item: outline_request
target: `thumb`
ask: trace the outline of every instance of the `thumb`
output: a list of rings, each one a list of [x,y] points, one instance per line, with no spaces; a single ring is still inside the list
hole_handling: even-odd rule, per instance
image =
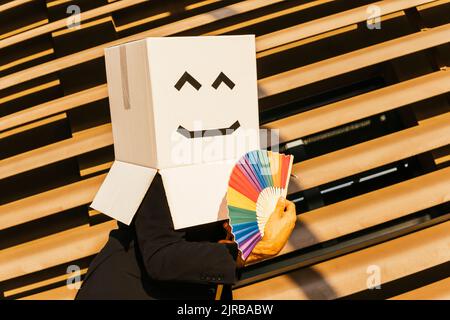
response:
[[[276,212],[280,215],[282,215],[284,211],[286,204],[286,199],[284,197],[280,197],[278,200],[278,201],[275,208],[275,212]]]

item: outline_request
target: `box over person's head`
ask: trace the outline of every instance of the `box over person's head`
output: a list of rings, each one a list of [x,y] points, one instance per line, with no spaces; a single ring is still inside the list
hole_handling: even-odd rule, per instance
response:
[[[217,213],[225,194],[230,171],[236,160],[249,150],[259,149],[258,99],[255,48],[255,39],[253,35],[238,36],[148,38],[105,49],[105,56],[115,155],[115,161],[93,203],[92,207],[124,223],[130,223],[157,171],[161,175],[175,227],[179,228],[216,221],[227,217]],[[206,191],[209,200],[200,208],[185,202],[195,202],[196,193]],[[204,191],[198,190],[202,182]],[[196,180],[187,185],[186,180]]]
[[[237,153],[242,153],[242,145],[251,138],[257,138],[258,120],[255,45],[253,36],[218,36],[216,37],[178,37],[150,38],[106,49],[105,54],[116,160],[123,161],[158,169],[235,158]],[[251,129],[253,135],[248,135]]]

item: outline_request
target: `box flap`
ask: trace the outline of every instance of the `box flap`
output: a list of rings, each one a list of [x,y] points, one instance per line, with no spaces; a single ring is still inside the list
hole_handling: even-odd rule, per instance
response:
[[[130,224],[150,185],[157,171],[156,169],[141,166],[119,161],[115,161],[112,166],[103,183],[97,193],[91,205],[92,208],[101,212],[115,219],[128,225]]]
[[[175,229],[179,229],[213,222],[226,219],[228,218],[228,213],[225,196],[227,191],[229,176],[236,161],[232,160],[204,164],[162,169],[158,171],[161,175]]]

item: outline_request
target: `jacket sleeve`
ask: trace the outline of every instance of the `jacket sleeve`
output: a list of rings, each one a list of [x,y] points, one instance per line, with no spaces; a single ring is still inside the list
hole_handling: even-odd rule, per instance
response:
[[[174,230],[173,224],[160,174],[157,174],[154,179],[136,214],[134,223],[136,231],[137,240],[146,270],[152,279],[162,281],[180,281],[207,284],[213,283],[230,284],[236,282],[236,264],[235,260],[237,252],[235,245],[228,245],[210,242],[190,242],[185,239],[185,232]]]

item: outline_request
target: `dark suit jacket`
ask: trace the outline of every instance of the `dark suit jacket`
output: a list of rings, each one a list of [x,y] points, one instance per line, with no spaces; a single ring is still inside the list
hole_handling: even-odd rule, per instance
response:
[[[165,193],[160,175],[156,175],[139,208],[130,227],[119,223],[119,229],[112,231],[105,246],[92,262],[80,290],[77,295],[77,299],[214,299],[217,284],[232,285],[236,280],[236,265],[235,261],[237,253],[236,245],[224,245],[216,242],[226,236],[220,222],[181,231],[174,231],[173,225]],[[225,297],[231,298],[231,291],[228,285],[224,292]]]

